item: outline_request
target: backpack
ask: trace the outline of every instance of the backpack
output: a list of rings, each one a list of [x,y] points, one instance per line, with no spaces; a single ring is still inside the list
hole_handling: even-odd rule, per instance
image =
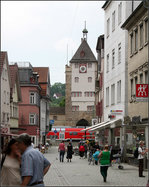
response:
[[[134,152],[134,157],[137,158],[138,158],[139,154],[138,149],[138,147],[137,147]]]
[[[84,152],[85,150],[84,146],[81,145],[79,149],[79,151],[80,151]]]

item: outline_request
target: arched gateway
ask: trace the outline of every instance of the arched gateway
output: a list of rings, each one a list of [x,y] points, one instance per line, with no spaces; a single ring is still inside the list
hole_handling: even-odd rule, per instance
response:
[[[76,125],[77,126],[89,126],[89,122],[87,120],[83,119],[82,119],[78,121]]]

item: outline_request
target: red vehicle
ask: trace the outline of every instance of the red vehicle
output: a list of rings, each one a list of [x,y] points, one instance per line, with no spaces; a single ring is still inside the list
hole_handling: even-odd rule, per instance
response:
[[[70,140],[68,139],[77,140],[82,140],[80,139],[84,140],[86,139],[90,140],[94,140],[95,139],[95,135],[93,132],[85,131],[87,132],[83,131],[80,131],[84,129],[85,128],[72,128],[74,127],[66,128],[64,127],[60,128],[54,127],[56,128],[52,128],[52,130],[48,132],[47,137],[47,138],[51,139],[64,140]]]

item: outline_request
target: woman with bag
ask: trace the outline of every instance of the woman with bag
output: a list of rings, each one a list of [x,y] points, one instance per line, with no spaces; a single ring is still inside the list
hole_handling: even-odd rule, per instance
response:
[[[67,157],[67,162],[69,162],[69,159],[71,163],[72,155],[74,152],[73,151],[73,147],[70,141],[67,146],[67,154],[66,159]]]
[[[105,147],[103,151],[101,152],[100,153],[98,157],[99,157],[100,161],[100,170],[102,177],[103,175],[104,182],[106,182],[107,176],[107,172],[108,168],[110,165],[110,151],[108,149],[108,145],[105,145]]]
[[[2,160],[3,162],[1,164],[1,186],[20,186],[21,184],[20,166],[21,160],[21,155],[17,145],[17,141],[15,139],[11,139],[5,151],[5,155]]]

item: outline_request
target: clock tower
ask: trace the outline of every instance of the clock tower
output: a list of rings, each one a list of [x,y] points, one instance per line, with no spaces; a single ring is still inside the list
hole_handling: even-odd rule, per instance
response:
[[[69,67],[67,64],[66,67],[66,100],[65,107],[66,125],[69,126],[87,126],[91,125],[92,118],[94,118],[95,112],[95,82],[97,74],[97,61],[92,51],[87,42],[87,34],[88,32],[86,28],[86,23],[83,32],[83,38],[81,39],[81,43],[78,49],[72,58],[69,63]]]

